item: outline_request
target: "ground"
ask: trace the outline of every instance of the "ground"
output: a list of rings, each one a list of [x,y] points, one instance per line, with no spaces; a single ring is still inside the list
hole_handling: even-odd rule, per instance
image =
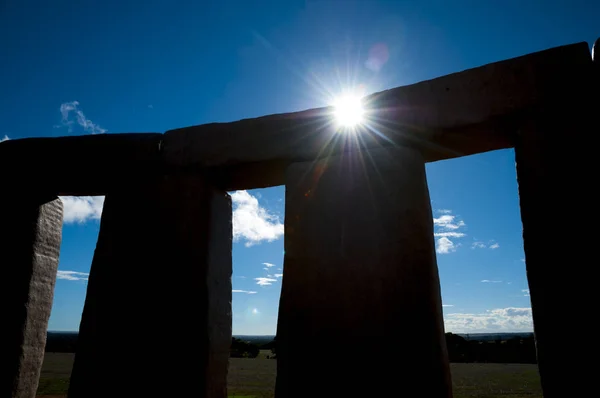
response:
[[[536,365],[518,364],[451,364],[451,368],[454,388],[454,398],[541,398],[542,394]],[[268,351],[261,353],[257,359],[231,358],[228,384],[229,398],[273,398],[276,370],[276,360],[265,359]],[[65,398],[74,355],[61,353],[46,353],[38,390],[38,397],[51,398]]]

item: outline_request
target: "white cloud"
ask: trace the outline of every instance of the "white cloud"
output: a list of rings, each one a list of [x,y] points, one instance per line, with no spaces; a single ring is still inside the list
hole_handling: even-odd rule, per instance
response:
[[[456,247],[457,247],[451,240],[446,237],[440,237],[436,242],[436,252],[440,254],[447,254],[456,251]]]
[[[277,279],[270,278],[266,277],[257,277],[259,278],[254,278],[257,282],[257,284],[261,286],[265,286],[272,285],[273,282],[277,282]]]
[[[282,274],[274,274],[275,277],[278,278],[282,277],[284,275]]]
[[[461,220],[455,221],[456,217],[454,215],[446,214],[433,219],[434,224],[443,228],[447,229],[456,230],[467,225]]]
[[[459,232],[437,232],[439,233],[434,233],[434,236],[437,237],[446,237],[461,238],[465,236],[466,236],[466,234]]]
[[[489,280],[485,279],[480,281],[483,283],[502,283],[502,281],[500,280]]]
[[[454,305],[448,304],[443,304],[442,307],[454,307]]]
[[[493,240],[490,240],[487,244],[481,241],[476,241],[472,243],[471,248],[474,249],[483,249],[488,248],[493,250],[499,248],[500,246],[498,243]]]
[[[0,138],[0,142],[6,141],[11,139],[6,135],[5,134],[3,138]]]
[[[232,202],[234,207],[233,212],[233,235],[234,241],[245,240],[245,246],[249,247],[264,241],[271,242],[280,239],[284,233],[284,225],[280,221],[278,216],[270,213],[264,208],[259,205],[258,199],[244,190],[236,191],[231,194]]]
[[[531,332],[533,329],[532,315],[531,308],[518,308],[510,307],[508,308],[488,310],[483,313],[454,313],[445,315],[445,329],[450,332],[457,333],[516,332]]]
[[[271,263],[265,262],[261,263],[267,267],[272,267],[276,265]]]
[[[63,203],[63,219],[65,223],[82,223],[91,220],[96,220],[100,219],[102,212],[105,196],[61,196],[60,198]]]
[[[529,297],[530,295],[530,289],[522,289],[522,294],[523,292],[525,297]]]
[[[74,271],[68,271],[58,270],[57,273],[57,279],[69,280],[74,281],[82,280],[87,281],[89,276],[89,273],[80,272]]]
[[[434,228],[434,236],[436,239],[436,252],[439,254],[446,254],[454,252],[462,244],[456,243],[452,239],[459,239],[466,236],[466,234],[458,230],[466,226],[463,220],[459,220],[455,215],[451,215],[452,211],[448,209],[439,209],[435,212],[442,214],[441,217],[433,218]]]
[[[232,292],[233,293],[241,293],[250,294],[254,294],[258,293],[256,291],[252,291],[242,290],[233,289]]]
[[[72,101],[61,104],[60,109],[61,114],[62,118],[62,124],[68,127],[70,132],[72,131],[72,127],[75,122],[80,126],[87,132],[93,134],[102,134],[107,132],[107,130],[102,128],[87,118],[83,112],[79,107],[79,101]],[[71,115],[74,115],[74,119],[73,121]]]

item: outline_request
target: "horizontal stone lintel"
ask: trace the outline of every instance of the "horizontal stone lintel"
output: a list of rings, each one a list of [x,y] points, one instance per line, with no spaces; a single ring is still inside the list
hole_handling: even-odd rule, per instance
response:
[[[427,162],[435,161],[513,147],[515,134],[524,120],[539,112],[546,104],[558,101],[585,101],[592,87],[593,65],[588,43],[578,43],[554,48],[494,63],[433,79],[372,94],[364,98],[367,122],[354,134],[340,133],[335,126],[331,108],[321,108],[292,113],[273,115],[227,123],[214,123],[171,130],[163,134],[109,134],[90,136],[22,139],[3,142],[0,146],[0,165],[8,178],[4,186],[38,191],[42,189],[61,195],[86,195],[105,194],[117,185],[150,175],[160,169],[175,172],[206,172],[216,185],[227,190],[258,188],[284,184],[284,170],[290,162],[309,161],[346,151],[364,150],[392,146],[418,147]]]
[[[104,134],[80,136],[29,138],[3,141],[0,145],[0,168],[3,172],[2,186],[7,194],[18,196],[23,193],[59,195],[104,195],[115,187],[156,172],[163,168],[160,147],[163,133],[124,133],[122,134]]]
[[[168,165],[209,167],[268,161],[307,161],[357,147],[372,148],[397,145],[419,147],[429,162],[514,146],[513,133],[515,118],[525,115],[545,102],[564,101],[565,89],[582,96],[584,89],[582,75],[590,76],[592,63],[588,43],[579,43],[554,48],[421,82],[376,93],[364,98],[367,123],[355,137],[338,133],[333,121],[332,108],[322,108],[293,113],[273,115],[229,123],[214,123],[166,131],[164,142],[165,160]]]

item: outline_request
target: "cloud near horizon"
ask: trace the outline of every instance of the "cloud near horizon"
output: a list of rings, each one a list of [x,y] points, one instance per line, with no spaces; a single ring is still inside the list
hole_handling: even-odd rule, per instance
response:
[[[521,308],[510,307],[506,308],[494,309],[481,313],[456,313],[446,314],[444,318],[446,332],[461,333],[479,333],[502,332],[529,332],[533,331],[532,313],[531,308]]]
[[[2,142],[10,140],[11,139],[7,136],[9,135],[4,135],[4,137],[0,138],[0,142]]]
[[[233,205],[233,236],[234,242],[245,241],[245,246],[250,247],[254,245],[262,243],[263,241],[270,242],[280,239],[284,233],[284,226],[277,215],[271,213],[265,208],[260,206],[257,198],[249,193],[245,189],[231,193],[231,197]],[[270,263],[264,263],[268,268]]]

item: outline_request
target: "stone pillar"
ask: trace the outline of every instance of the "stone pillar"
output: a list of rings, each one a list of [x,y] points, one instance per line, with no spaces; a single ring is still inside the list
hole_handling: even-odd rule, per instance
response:
[[[3,332],[0,353],[0,397],[31,398],[35,397],[44,355],[48,322],[51,311],[61,242],[63,205],[57,197],[49,200],[37,200],[26,197],[17,200],[1,198],[0,203],[2,214],[0,221],[0,263],[3,273],[2,280],[0,313],[2,314],[2,328]]]
[[[345,154],[322,161],[291,164],[286,173],[285,253],[283,281],[277,331],[278,360],[276,398],[353,396],[368,397],[398,396],[451,397],[451,386],[444,334],[440,290],[433,235],[433,223],[423,158],[417,150],[398,148]]]
[[[101,221],[99,237],[92,264],[69,394],[71,398],[91,398],[147,396],[225,398],[228,361],[231,336],[232,209],[229,195],[208,185],[200,176],[164,176],[152,181],[134,183],[128,190],[107,195]]]
[[[596,267],[595,249],[598,244],[597,229],[594,221],[597,205],[598,149],[592,138],[600,134],[598,119],[600,104],[600,75],[595,74],[593,62],[579,64],[580,73],[565,74],[540,97],[540,105],[532,111],[515,136],[515,153],[527,277],[529,286],[538,363],[544,398],[587,396],[598,388],[596,367],[583,365],[600,357],[599,345],[581,336],[578,331],[594,333],[590,328],[598,308],[598,282],[594,275]]]
[[[585,142],[589,137],[600,133],[598,126],[594,129],[590,119],[598,114],[592,113],[588,116],[557,109],[554,113],[529,124],[520,131],[515,149],[527,277],[529,285],[538,363],[544,397],[548,398],[570,396],[585,396],[597,389],[595,369],[580,365],[597,358],[600,353],[597,344],[587,340],[577,341],[579,330],[592,332],[586,326],[598,311],[598,283],[593,274],[596,267],[594,251],[598,243],[594,215],[597,206],[596,181],[598,174],[596,147]],[[575,117],[565,118],[560,114],[565,111]],[[579,134],[587,131],[589,135]]]

